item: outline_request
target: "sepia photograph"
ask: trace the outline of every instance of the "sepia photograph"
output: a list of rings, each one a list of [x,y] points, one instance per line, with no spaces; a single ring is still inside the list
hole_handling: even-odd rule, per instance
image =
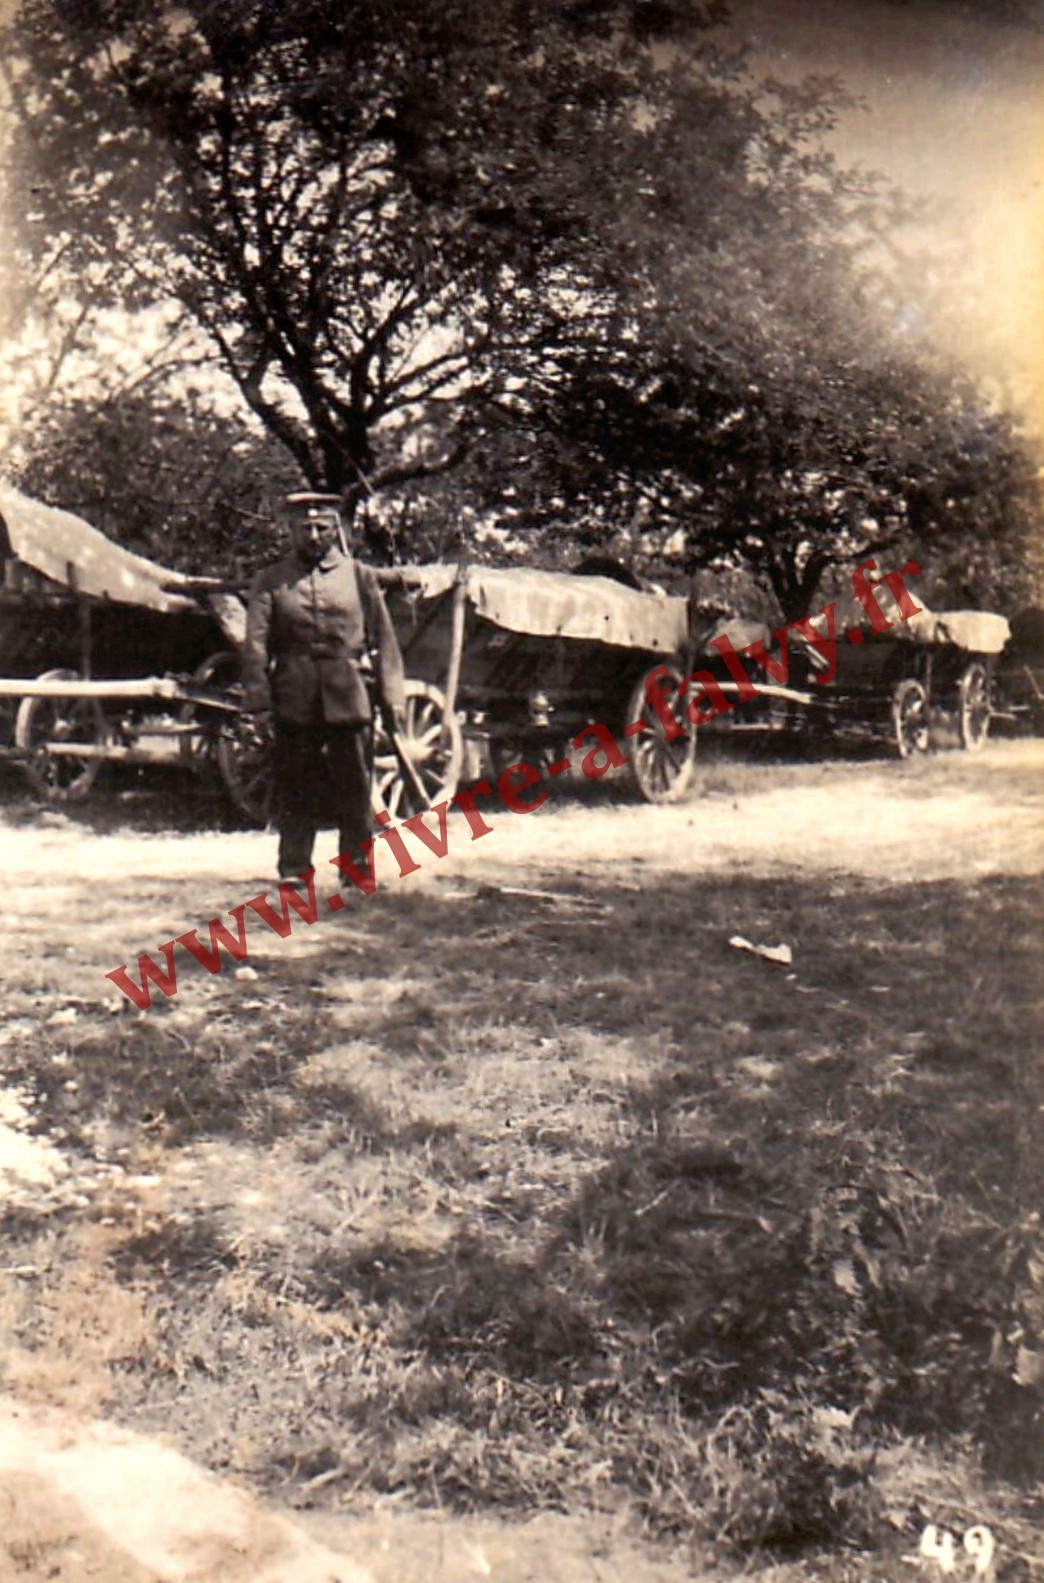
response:
[[[0,1583],[1044,1583],[1044,0],[0,0],[0,1110]]]

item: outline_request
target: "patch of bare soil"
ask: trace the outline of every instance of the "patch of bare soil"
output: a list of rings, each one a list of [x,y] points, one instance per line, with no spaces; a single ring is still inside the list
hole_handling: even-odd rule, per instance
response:
[[[100,1422],[88,1422],[0,1397],[0,1578],[59,1581],[69,1583],[95,1577],[102,1583],[369,1583],[370,1573],[324,1546],[287,1521],[264,1511],[247,1494],[207,1475],[169,1447]]]
[[[613,1522],[546,1516],[521,1524],[406,1513],[389,1504],[355,1520],[313,1517],[304,1524],[266,1510],[243,1489],[214,1478],[158,1440],[0,1396],[0,1577],[7,1583],[266,1583],[462,1583],[494,1577],[502,1583],[532,1583],[552,1577],[558,1583],[583,1583],[612,1576],[639,1583],[672,1583],[679,1575],[669,1557],[648,1545],[639,1547]]]

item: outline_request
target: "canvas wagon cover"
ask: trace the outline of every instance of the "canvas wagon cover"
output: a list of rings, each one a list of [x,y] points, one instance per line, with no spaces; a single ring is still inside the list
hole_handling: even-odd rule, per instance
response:
[[[0,517],[5,525],[13,556],[59,586],[115,602],[166,613],[200,610],[196,599],[169,589],[189,581],[186,577],[119,546],[80,517],[34,500],[0,481]]]
[[[631,649],[670,654],[683,650],[687,636],[687,601],[683,598],[634,590],[606,577],[522,569],[472,566],[464,571],[467,600],[473,610],[496,626],[515,633],[548,638],[562,637]],[[450,592],[459,573],[453,565],[436,564],[397,569],[396,578],[405,591],[428,601]]]
[[[1005,617],[989,612],[975,610],[933,611],[922,605],[916,615],[905,618],[894,596],[886,586],[877,583],[873,593],[881,611],[892,624],[892,630],[882,636],[925,646],[952,646],[967,652],[987,655],[1000,654],[1010,635],[1010,625]],[[857,627],[870,632],[870,620],[862,604],[854,597],[837,601],[835,632],[840,636]],[[825,635],[828,630],[825,616],[818,614],[812,617],[814,627]]]
[[[1006,618],[993,613],[974,610],[961,610],[936,613],[925,611],[920,615],[910,618],[907,624],[917,638],[929,644],[949,644],[969,652],[987,655],[1000,654],[1010,635],[1010,626]]]

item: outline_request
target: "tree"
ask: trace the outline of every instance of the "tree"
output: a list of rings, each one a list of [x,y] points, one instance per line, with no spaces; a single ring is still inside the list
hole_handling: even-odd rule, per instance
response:
[[[576,448],[606,432],[614,435],[617,487],[613,503],[619,525],[634,525],[659,558],[691,569],[715,560],[745,563],[773,593],[786,620],[809,613],[826,570],[870,557],[917,558],[948,588],[963,580],[965,603],[1007,601],[1028,589],[1028,564],[1039,535],[1042,505],[1039,454],[1010,415],[992,410],[967,378],[926,358],[902,357],[897,348],[844,358],[835,344],[821,343],[804,362],[792,356],[780,372],[781,347],[749,350],[743,383],[709,356],[690,362],[669,349],[648,355],[642,378],[622,377],[588,369],[554,420]]]
[[[17,122],[8,208],[25,216],[23,255],[75,300],[78,271],[93,263],[92,290],[131,309],[172,300],[203,331],[246,404],[309,480],[361,503],[389,555],[418,542],[444,548],[464,505],[505,518],[556,559],[562,535],[620,532],[648,556],[690,567],[723,557],[744,560],[769,584],[789,619],[806,611],[826,566],[910,535],[990,530],[991,466],[1028,487],[1012,445],[952,374],[902,339],[881,277],[879,237],[896,219],[895,198],[825,154],[821,138],[845,102],[836,84],[758,85],[708,27],[718,13],[683,0],[585,0],[354,0],[194,0],[167,10],[150,0],[24,0],[3,55]],[[960,479],[979,491],[952,521],[940,508]]]
[[[9,460],[21,486],[32,495],[61,504],[128,546],[177,570],[202,571],[244,584],[258,562],[284,550],[268,502],[297,483],[291,460],[267,443],[258,425],[215,415],[207,404],[181,390],[176,400],[160,400],[148,389],[110,396],[104,394],[46,408],[22,434],[18,450]]]
[[[576,360],[545,406],[539,427],[573,464],[552,469],[559,487],[574,481],[570,509],[590,509],[590,473],[581,460],[596,449],[609,461],[615,489],[607,514],[636,530],[655,553],[691,568],[716,559],[747,564],[772,591],[786,620],[808,613],[826,570],[878,553],[915,554],[942,570],[947,562],[979,567],[967,597],[1001,600],[1024,579],[1042,509],[1039,449],[966,373],[904,329],[910,305],[882,265],[882,246],[918,213],[872,177],[838,168],[817,139],[846,103],[837,85],[813,82],[796,89],[742,87],[748,117],[744,153],[747,182],[729,171],[726,190],[708,214],[705,182],[686,179],[699,165],[702,124],[695,115],[664,118],[651,156],[658,175],[655,224],[643,225],[641,208],[621,214],[631,276],[641,283],[637,330],[610,358]]]
[[[566,9],[547,3],[373,0],[363,6],[312,0],[272,7],[249,0],[200,0],[168,10],[148,0],[25,0],[9,43],[8,90],[19,115],[15,167],[36,201],[35,252],[75,271],[100,250],[110,265],[108,287],[129,304],[173,295],[207,332],[246,401],[313,483],[360,494],[445,468],[459,458],[476,405],[513,381],[538,378],[558,347],[596,334],[608,300],[598,261],[584,243],[596,187],[606,203],[615,171],[636,139],[639,95],[656,74],[633,39],[624,47],[612,35],[620,7]]]

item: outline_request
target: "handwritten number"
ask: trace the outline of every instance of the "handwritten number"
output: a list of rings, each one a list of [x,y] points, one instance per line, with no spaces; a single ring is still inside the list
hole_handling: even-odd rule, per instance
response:
[[[927,1561],[934,1561],[943,1575],[953,1574],[957,1567],[957,1554],[954,1534],[929,1523],[924,1530],[920,1542],[919,1557]],[[975,1525],[964,1532],[962,1540],[964,1550],[973,1561],[974,1573],[977,1577],[983,1577],[990,1571],[995,1555],[995,1541],[990,1529],[984,1525]]]
[[[974,1571],[977,1576],[983,1576],[988,1572],[993,1561],[995,1549],[995,1541],[989,1528],[983,1525],[977,1525],[968,1529],[963,1536],[964,1549],[974,1560]]]
[[[953,1535],[945,1529],[941,1530],[930,1524],[924,1529],[920,1546],[920,1555],[928,1560],[935,1560],[944,1574],[951,1574],[955,1568],[955,1548]]]

